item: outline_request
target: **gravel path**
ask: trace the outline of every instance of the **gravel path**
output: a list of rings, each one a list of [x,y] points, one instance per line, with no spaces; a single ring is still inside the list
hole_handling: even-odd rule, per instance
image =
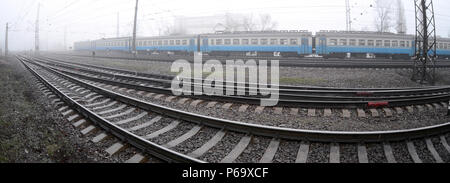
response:
[[[393,151],[394,156],[398,164],[399,163],[413,163],[413,161],[408,151],[407,146],[405,142],[399,142],[395,143],[390,143],[391,146]]]
[[[358,156],[358,150],[356,145],[354,144],[339,144],[340,146],[340,162],[343,163],[359,163]]]

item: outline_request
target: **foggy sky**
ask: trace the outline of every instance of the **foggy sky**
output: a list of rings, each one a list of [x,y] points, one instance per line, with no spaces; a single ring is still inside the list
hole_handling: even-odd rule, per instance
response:
[[[40,1],[40,44],[41,50],[53,49],[63,47],[64,43],[64,31],[67,31],[66,38],[67,46],[71,46],[74,41],[89,40],[116,36],[117,13],[120,12],[120,36],[131,36],[134,12],[135,0],[0,0],[0,47],[4,52],[5,24],[9,21],[11,29],[9,39],[10,50],[29,50],[34,48],[34,35],[38,4]],[[268,13],[272,15],[272,19],[278,23],[277,30],[308,30],[315,32],[322,30],[345,30],[345,0],[217,0],[140,0],[138,18],[138,36],[153,36],[158,35],[158,29],[167,23],[172,24],[175,16],[206,16],[227,13],[234,13],[251,14],[256,17],[263,13]],[[353,30],[375,30],[374,23],[374,17],[375,9],[370,7],[374,0],[350,0],[352,7]],[[450,0],[434,0],[435,11],[436,15],[437,34],[447,38],[450,30]],[[403,0],[407,22],[408,34],[414,34],[414,0]],[[392,0],[393,5],[397,4]],[[395,32],[395,28],[390,31]]]

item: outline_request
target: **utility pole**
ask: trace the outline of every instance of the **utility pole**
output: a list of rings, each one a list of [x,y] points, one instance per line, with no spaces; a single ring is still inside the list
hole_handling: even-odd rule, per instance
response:
[[[120,21],[119,16],[119,11],[117,14],[117,37],[116,35],[117,38],[120,37],[119,26],[119,19]]]
[[[64,51],[66,51],[67,47],[66,40],[67,42],[67,28],[65,25],[64,32]]]
[[[35,53],[38,54],[39,54],[39,18],[40,6],[40,2],[38,5],[37,16],[36,20],[35,37]]]
[[[347,31],[351,31],[352,30],[351,25],[352,21],[351,20],[351,11],[350,4],[349,0],[347,0],[345,1],[346,5],[346,27]]]
[[[137,20],[138,4],[138,0],[136,0],[135,14],[134,21],[133,35],[132,46],[133,55],[136,57],[137,52],[136,49],[136,34]]]
[[[415,55],[413,73],[412,80],[418,82],[422,84],[428,83],[429,84],[434,84],[435,80],[435,70],[436,48],[436,33],[435,26],[434,9],[433,5],[432,0],[415,0],[416,23],[415,46]]]
[[[9,30],[8,23],[6,23],[6,30],[5,45],[5,59],[8,55],[8,32]]]

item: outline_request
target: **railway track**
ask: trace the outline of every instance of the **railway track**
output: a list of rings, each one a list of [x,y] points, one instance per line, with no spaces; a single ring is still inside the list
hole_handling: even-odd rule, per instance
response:
[[[71,110],[75,111],[85,119],[94,123],[97,127],[89,128],[100,128],[124,141],[113,145],[107,150],[120,149],[128,143],[145,152],[169,162],[290,162],[305,163],[322,162],[337,163],[341,162],[350,163],[385,162],[393,163],[410,162],[428,162],[433,163],[450,162],[450,149],[447,142],[450,138],[449,131],[450,123],[415,129],[391,131],[369,132],[340,132],[301,130],[257,125],[199,115],[161,106],[123,95],[100,87],[103,83],[76,78],[47,66],[41,63],[19,57],[23,64],[47,87],[58,96],[69,108],[60,110],[66,113]],[[93,139],[99,139],[105,134],[100,133]],[[144,97],[147,92],[140,92]]]
[[[303,67],[307,68],[311,67],[316,68],[336,68],[373,69],[412,69],[413,65],[411,60],[399,60],[401,61],[382,59],[377,61],[365,59],[352,59],[348,60],[342,59],[308,59],[288,58],[254,57],[250,57],[245,59],[266,60],[280,60],[280,67]],[[131,60],[153,61],[162,62],[173,62],[178,59],[187,59],[189,61],[193,62],[193,57],[159,57],[154,58],[138,57],[137,58],[118,56],[96,56],[96,58],[118,59]],[[212,57],[204,56],[204,60],[214,59],[222,61],[233,59],[243,59],[243,57]],[[450,63],[446,60],[437,61],[436,68],[441,69],[445,69],[450,68]],[[93,57],[86,55],[73,55],[79,57]]]
[[[326,88],[313,88],[289,86],[280,86],[278,107],[292,107],[321,108],[325,109],[330,108],[338,109],[342,108],[355,109],[386,108],[394,108],[417,105],[436,104],[443,102],[447,102],[450,98],[449,92],[450,87],[445,86],[441,87],[419,88],[393,89],[375,89],[371,90],[357,89],[347,89],[349,90]],[[70,75],[85,79],[135,90],[155,93],[171,96],[173,91],[170,88],[172,80],[160,78],[168,78],[168,76],[149,76],[145,77],[143,73],[135,73],[131,74],[131,71],[120,70],[109,68],[97,67],[89,67],[86,65],[80,65],[64,63],[56,60],[33,58],[34,60],[51,65],[53,68]],[[208,100],[244,104],[259,105],[261,97],[255,96],[218,96],[196,95],[191,95],[187,97],[203,100]],[[249,86],[239,87],[235,84],[236,90],[245,91],[248,95]],[[200,84],[192,84],[195,85],[200,86]]]

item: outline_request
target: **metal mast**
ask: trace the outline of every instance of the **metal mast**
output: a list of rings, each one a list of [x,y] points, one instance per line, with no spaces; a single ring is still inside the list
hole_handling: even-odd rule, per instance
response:
[[[416,23],[415,44],[415,55],[413,73],[412,80],[418,82],[422,84],[434,84],[435,80],[435,70],[436,48],[436,36],[435,23],[434,10],[432,0],[415,0]]]
[[[5,40],[5,57],[9,56],[8,55],[8,34],[9,30],[8,23],[6,23],[6,33],[5,37],[6,35]]]
[[[116,36],[117,38],[120,37],[119,28],[119,11],[117,14],[117,35]]]
[[[347,0],[345,1],[346,5],[346,29],[347,31],[351,31],[352,27],[351,29],[351,10],[349,0]]]
[[[35,37],[35,51],[38,55],[39,51],[39,20],[40,6],[40,2],[38,5],[37,16],[36,20]]]
[[[134,21],[133,35],[132,46],[132,51],[134,55],[135,57],[137,53],[136,50],[136,32],[137,20],[138,4],[138,0],[136,0],[135,14]]]

